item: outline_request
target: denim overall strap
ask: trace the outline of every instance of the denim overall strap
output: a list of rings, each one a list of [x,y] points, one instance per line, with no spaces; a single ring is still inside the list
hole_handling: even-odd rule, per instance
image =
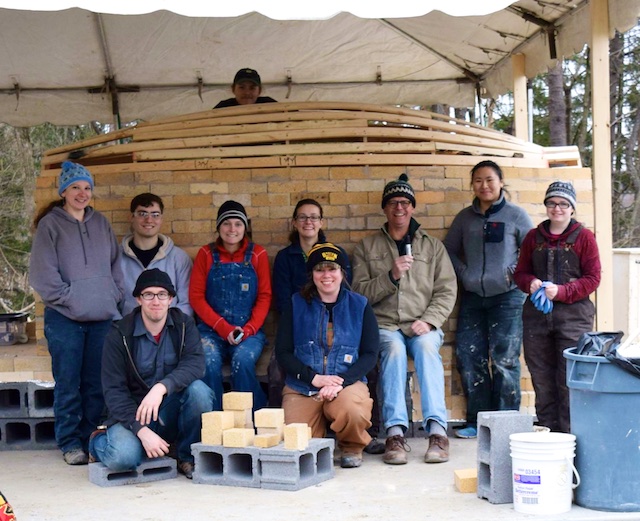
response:
[[[251,262],[254,244],[249,242],[242,263],[231,262],[227,263],[221,263],[219,251],[215,247],[211,250],[213,262],[207,278],[206,293],[207,303],[231,325],[244,326],[251,316],[252,310],[257,297],[258,282],[257,275]]]

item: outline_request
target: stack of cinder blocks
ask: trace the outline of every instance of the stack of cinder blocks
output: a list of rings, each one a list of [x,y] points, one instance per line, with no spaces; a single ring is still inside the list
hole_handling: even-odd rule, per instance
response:
[[[0,382],[0,450],[30,450],[53,449],[57,448],[55,440],[53,404],[54,382],[25,381],[23,382]]]
[[[311,432],[307,424],[284,424],[284,409],[262,409],[255,412],[255,419],[251,417],[252,393],[229,392],[223,395],[223,410],[203,414],[202,442],[191,446],[195,461],[195,469],[193,479],[194,483],[288,490],[298,490],[334,477],[333,460],[334,441],[330,439],[311,439]],[[258,432],[256,436],[253,426],[254,419]]]
[[[512,465],[510,454],[510,443],[509,436],[514,433],[529,432],[533,431],[533,416],[515,411],[493,411],[478,413],[477,460],[478,464],[477,481],[477,497],[485,498],[491,503],[496,504],[509,503],[513,502],[513,488]]]

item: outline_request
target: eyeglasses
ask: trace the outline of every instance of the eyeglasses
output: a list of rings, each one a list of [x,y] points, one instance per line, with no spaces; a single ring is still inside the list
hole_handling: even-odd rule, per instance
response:
[[[140,211],[133,212],[135,216],[141,219],[145,219],[149,217],[150,217],[155,220],[159,219],[162,217],[162,213],[157,211],[153,211],[151,212],[139,210]]]
[[[408,208],[411,203],[411,201],[407,200],[391,200],[386,203],[387,206],[394,207],[400,207],[404,209]]]
[[[165,300],[169,299],[170,296],[168,292],[164,292],[155,293],[149,292],[145,292],[140,295],[141,298],[146,301],[151,301],[156,297],[161,301],[165,301]]]
[[[543,204],[547,207],[545,208],[553,209],[557,207],[561,208],[562,209],[568,209],[571,207],[570,203],[563,201],[561,202],[547,201]]]
[[[319,222],[322,218],[321,216],[317,215],[312,215],[308,216],[303,214],[300,214],[293,218],[298,222],[304,222],[309,221],[313,223]]]

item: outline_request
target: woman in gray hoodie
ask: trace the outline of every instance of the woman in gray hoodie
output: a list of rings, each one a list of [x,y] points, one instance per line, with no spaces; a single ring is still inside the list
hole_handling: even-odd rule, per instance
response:
[[[452,223],[444,242],[461,285],[460,300],[456,336],[456,361],[467,403],[467,425],[454,433],[461,438],[475,438],[477,434],[477,413],[481,411],[506,410],[518,410],[520,406],[520,355],[522,339],[522,308],[525,296],[516,286],[513,275],[518,260],[519,250],[524,238],[533,225],[525,210],[506,200],[503,175],[499,166],[494,161],[481,161],[471,170],[471,185],[474,195],[473,204],[459,212]]]
[[[100,379],[102,350],[105,337],[112,321],[121,318],[117,305],[123,296],[123,279],[119,261],[119,249],[115,236],[107,219],[89,205],[93,193],[94,183],[91,174],[81,165],[65,161],[60,172],[58,193],[62,198],[51,203],[38,214],[35,221],[36,228],[30,257],[30,283],[44,303],[44,331],[52,361],[52,370],[56,385],[54,389],[55,440],[62,451],[67,464],[79,465],[88,463],[87,451],[89,436],[100,422],[104,404]]]

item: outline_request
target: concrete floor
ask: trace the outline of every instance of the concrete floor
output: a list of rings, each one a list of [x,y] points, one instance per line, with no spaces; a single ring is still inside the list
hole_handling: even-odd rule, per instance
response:
[[[461,494],[454,489],[454,469],[472,468],[476,466],[476,441],[451,439],[451,460],[445,464],[427,465],[422,462],[427,440],[413,437],[409,442],[412,448],[407,466],[391,466],[383,464],[380,456],[365,455],[364,465],[358,469],[336,469],[336,478],[296,492],[193,484],[182,475],[175,479],[140,485],[101,488],[89,483],[87,467],[72,467],[65,465],[59,451],[0,451],[0,489],[12,505],[19,521],[129,520],[144,521],[184,520],[197,521],[206,519],[230,521],[240,520],[285,521],[301,519],[358,520],[454,520],[458,521],[487,520],[640,520],[640,513],[611,513],[588,510],[574,505],[569,513],[555,516],[542,516],[516,513],[512,504],[494,505],[471,494]]]

